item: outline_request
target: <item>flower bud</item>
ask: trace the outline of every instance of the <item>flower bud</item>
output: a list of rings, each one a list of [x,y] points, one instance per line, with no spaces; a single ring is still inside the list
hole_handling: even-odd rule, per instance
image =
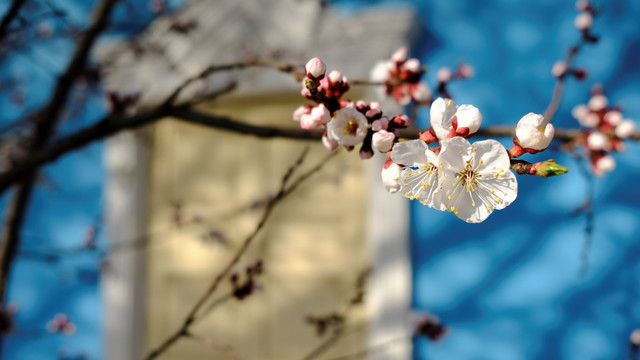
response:
[[[475,106],[469,105],[462,105],[458,107],[456,115],[457,121],[457,125],[456,134],[463,136],[469,136],[475,134],[479,129],[482,122],[483,117],[479,110]]]
[[[402,167],[388,159],[382,167],[381,176],[383,184],[388,192],[392,194],[398,192],[402,186],[398,180],[402,169]]]
[[[587,144],[589,148],[594,151],[605,150],[609,150],[611,147],[608,137],[599,131],[595,131],[588,135],[587,140]]]
[[[322,142],[325,147],[329,150],[331,151],[335,150],[338,146],[339,145],[337,141],[334,139],[328,137],[326,132],[325,132],[322,137]]]
[[[535,170],[535,174],[539,176],[546,177],[560,175],[564,174],[568,172],[568,168],[557,164],[554,159],[545,161],[534,164],[536,165]]]
[[[381,104],[379,102],[375,101],[369,104],[370,109],[376,109],[381,111]]]
[[[595,161],[593,165],[594,171],[597,175],[602,176],[614,170],[616,166],[616,162],[614,158],[610,155],[606,155],[601,157]]]
[[[581,12],[581,13],[577,15],[574,21],[574,24],[577,29],[582,31],[587,30],[592,26],[593,22],[593,16],[588,12]]]
[[[469,78],[473,76],[475,71],[473,67],[471,65],[467,64],[461,64],[458,68],[456,75],[457,78],[461,79],[465,79]]]
[[[324,104],[320,104],[313,108],[309,114],[305,114],[300,116],[300,123],[301,127],[308,130],[313,129],[318,125],[327,123],[331,118],[331,114],[327,108]]]
[[[402,65],[403,69],[414,73],[418,73],[420,70],[420,63],[418,59],[413,58],[408,60]]]
[[[400,63],[406,61],[408,56],[408,48],[403,46],[394,52],[391,57],[391,60],[395,62]]]
[[[598,111],[602,110],[606,108],[608,104],[608,100],[604,95],[600,94],[591,97],[588,103],[589,108],[594,111]]]
[[[308,105],[301,105],[303,106],[299,106],[293,113],[293,120],[297,122],[300,122],[301,118],[302,115],[306,115],[310,113],[311,109],[312,108]]]
[[[372,139],[372,145],[376,148],[381,152],[387,152],[391,150],[395,136],[394,134],[385,130],[379,130],[373,134]]]
[[[384,116],[379,119],[372,122],[371,127],[372,131],[376,132],[374,131],[386,130],[388,129],[389,119],[385,116]]]
[[[516,138],[520,146],[526,149],[531,149],[537,151],[545,150],[549,145],[554,136],[555,130],[552,124],[543,125],[544,121],[544,117],[541,114],[529,113],[521,118],[516,127]]]
[[[332,85],[338,83],[343,80],[343,76],[341,72],[336,70],[334,70],[330,73],[329,74],[329,79]]]
[[[630,342],[633,346],[640,347],[640,328],[636,329],[630,334]]]
[[[608,122],[611,126],[616,126],[622,122],[623,117],[621,112],[616,110],[611,110],[613,111],[608,111],[604,116],[604,120]]]
[[[450,68],[446,67],[443,67],[439,69],[436,75],[438,81],[441,82],[449,82],[451,78],[451,72]]]
[[[589,112],[583,119],[579,121],[580,124],[585,127],[592,128],[597,126],[600,122],[600,117],[597,113]]]
[[[615,129],[615,135],[620,138],[626,138],[632,135],[635,130],[635,124],[632,120],[628,119],[626,119],[621,122]]]
[[[407,115],[402,114],[398,114],[393,118],[393,122],[396,126],[401,127],[406,127],[410,124],[411,120]]]
[[[572,115],[576,120],[581,121],[589,112],[589,110],[587,106],[583,104],[573,107],[573,108],[571,112]]]
[[[320,79],[324,76],[326,71],[326,67],[322,60],[317,57],[310,59],[305,66],[305,72],[308,77],[312,77],[316,79]]]
[[[565,75],[567,70],[567,65],[565,61],[560,60],[555,63],[552,68],[552,75],[556,77],[561,77]]]

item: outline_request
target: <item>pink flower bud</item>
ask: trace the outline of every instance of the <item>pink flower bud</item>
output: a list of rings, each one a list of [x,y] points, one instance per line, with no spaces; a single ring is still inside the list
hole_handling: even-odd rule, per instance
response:
[[[621,122],[615,129],[615,135],[620,138],[626,138],[632,135],[635,130],[635,124],[632,120],[628,119],[626,119]]]
[[[396,115],[393,119],[393,123],[400,127],[405,127],[409,125],[411,121],[411,120],[408,116],[403,114],[398,114],[400,115]]]
[[[332,151],[338,148],[339,143],[334,139],[328,137],[326,132],[325,132],[322,137],[322,141],[323,145],[329,150]]]
[[[589,108],[594,111],[598,111],[602,110],[606,108],[608,104],[608,99],[603,95],[599,94],[591,97],[588,103]]]
[[[385,130],[379,130],[373,134],[372,139],[372,145],[376,148],[381,152],[387,152],[391,150],[395,136],[394,134]]]
[[[602,176],[612,171],[616,168],[616,161],[611,155],[606,155],[598,159],[593,163],[594,171],[597,175]]]
[[[446,67],[441,67],[437,72],[436,76],[438,81],[441,82],[449,82],[451,79],[451,72],[450,68]]]
[[[609,140],[606,135],[598,131],[593,131],[587,138],[587,144],[590,149],[595,151],[604,150],[609,150],[611,147]]]
[[[604,120],[608,122],[611,126],[616,126],[622,122],[623,117],[620,111],[614,110],[612,111],[608,111],[604,116]]]
[[[329,74],[329,79],[332,84],[335,84],[342,81],[343,80],[343,76],[341,72],[336,70],[335,70],[330,73]]]
[[[297,122],[300,122],[301,116],[309,114],[311,110],[311,106],[307,105],[303,105],[299,107],[293,112],[293,120]]]
[[[572,115],[576,120],[581,121],[589,112],[589,110],[587,106],[583,104],[573,107],[573,108],[571,112]]]
[[[313,108],[309,114],[304,114],[300,116],[300,123],[301,127],[308,130],[313,129],[319,125],[327,123],[331,118],[331,114],[327,108],[324,104],[320,104]]]
[[[400,63],[406,61],[408,56],[408,51],[407,47],[402,47],[397,50],[393,54],[390,59],[395,62]]]
[[[593,16],[588,12],[581,12],[581,13],[577,15],[574,21],[574,23],[575,27],[579,30],[587,30],[592,26],[593,22]]]
[[[589,10],[591,5],[590,5],[589,1],[584,0],[580,0],[576,2],[576,9],[579,11],[585,11]]]
[[[420,70],[420,63],[418,59],[413,58],[408,60],[404,63],[402,67],[403,69],[414,73],[418,73]]]
[[[635,346],[640,347],[640,327],[639,329],[635,329],[630,335],[630,342]]]
[[[401,166],[392,162],[391,159],[388,159],[382,168],[381,175],[382,180],[383,184],[388,192],[392,194],[398,192],[402,187],[401,183],[399,182],[399,178],[402,168]]]
[[[324,76],[326,71],[326,67],[322,60],[316,57],[309,60],[305,66],[305,72],[308,77],[312,77],[316,79],[320,79]]]
[[[381,110],[381,104],[378,102],[371,102],[369,105],[370,108],[372,109],[376,109]]]
[[[456,76],[461,79],[464,79],[469,78],[473,76],[475,72],[474,68],[471,65],[467,64],[461,64],[458,68]]]
[[[579,120],[579,122],[582,126],[590,128],[596,127],[599,123],[600,122],[600,118],[598,114],[591,112],[589,112],[583,119]]]
[[[544,125],[544,118],[542,115],[533,113],[528,113],[520,119],[516,127],[516,138],[520,146],[525,149],[532,149],[538,151],[546,149],[549,145],[554,136],[555,130],[551,123]]]
[[[556,77],[559,77],[564,76],[567,70],[567,65],[565,61],[560,60],[555,63],[552,68],[552,75]]]
[[[388,126],[389,120],[386,116],[384,116],[379,119],[374,121],[373,120],[371,127],[373,132],[374,131],[387,130]]]

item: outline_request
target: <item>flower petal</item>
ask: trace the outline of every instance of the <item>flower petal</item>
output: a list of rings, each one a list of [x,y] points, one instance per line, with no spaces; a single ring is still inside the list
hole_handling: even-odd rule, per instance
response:
[[[473,167],[477,169],[479,173],[494,173],[500,171],[508,171],[510,168],[510,160],[506,148],[499,142],[492,139],[474,142],[471,146],[474,153],[474,160]]]
[[[391,158],[394,163],[407,166],[412,166],[415,164],[426,164],[429,160],[424,152],[428,150],[428,145],[424,141],[417,139],[418,140],[413,140],[395,143],[391,152]]]

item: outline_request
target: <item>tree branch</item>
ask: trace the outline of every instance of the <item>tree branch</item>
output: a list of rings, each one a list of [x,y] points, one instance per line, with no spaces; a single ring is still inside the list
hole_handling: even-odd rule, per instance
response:
[[[29,147],[29,155],[39,151],[50,138],[57,124],[60,114],[66,103],[75,78],[84,71],[89,53],[97,37],[104,29],[117,0],[103,0],[98,6],[91,25],[83,35],[68,67],[64,74],[60,76],[53,94],[48,104],[42,111],[36,122],[36,127],[33,140]],[[8,210],[0,246],[0,301],[5,302],[6,288],[10,270],[19,242],[19,232],[24,220],[26,211],[36,179],[35,167],[28,171],[24,172],[20,178],[24,180],[17,190]]]
[[[8,28],[10,24],[17,15],[22,7],[26,2],[26,0],[13,0],[11,5],[6,14],[5,14],[0,22],[0,44],[4,38],[7,33]]]

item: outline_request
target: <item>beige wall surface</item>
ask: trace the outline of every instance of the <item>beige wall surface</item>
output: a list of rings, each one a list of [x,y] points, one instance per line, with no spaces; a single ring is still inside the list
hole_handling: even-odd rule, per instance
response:
[[[261,207],[230,216],[236,210],[275,193],[279,187],[283,175],[305,147],[311,147],[304,165],[295,173],[300,174],[313,166],[329,152],[318,141],[266,140],[165,120],[155,126],[149,141],[152,151],[149,212],[149,234],[146,348],[154,348],[179,327],[187,313],[212,280],[226,264],[244,239],[255,227],[263,211]],[[245,266],[259,259],[263,259],[265,271],[258,279],[261,289],[243,301],[231,299],[216,307],[192,328],[193,332],[211,339],[218,344],[231,347],[243,360],[301,359],[332,335],[319,336],[305,320],[308,315],[319,316],[342,310],[354,293],[357,276],[370,265],[370,250],[365,241],[365,218],[369,181],[365,167],[369,165],[359,159],[357,152],[348,153],[342,149],[339,155],[276,207],[267,224],[236,268],[242,273]],[[290,114],[304,100],[297,94],[254,98],[219,99],[223,106],[209,105],[209,111],[258,124],[295,127]],[[368,319],[365,306],[356,306],[349,311],[345,331],[337,343],[320,358],[325,358],[360,351],[366,347]],[[226,359],[230,357],[189,339],[183,339],[164,355],[162,359]],[[230,281],[226,279],[211,299],[223,298],[230,290]],[[182,204],[183,226],[173,223],[175,202]],[[206,240],[202,235],[214,230],[225,242]]]

